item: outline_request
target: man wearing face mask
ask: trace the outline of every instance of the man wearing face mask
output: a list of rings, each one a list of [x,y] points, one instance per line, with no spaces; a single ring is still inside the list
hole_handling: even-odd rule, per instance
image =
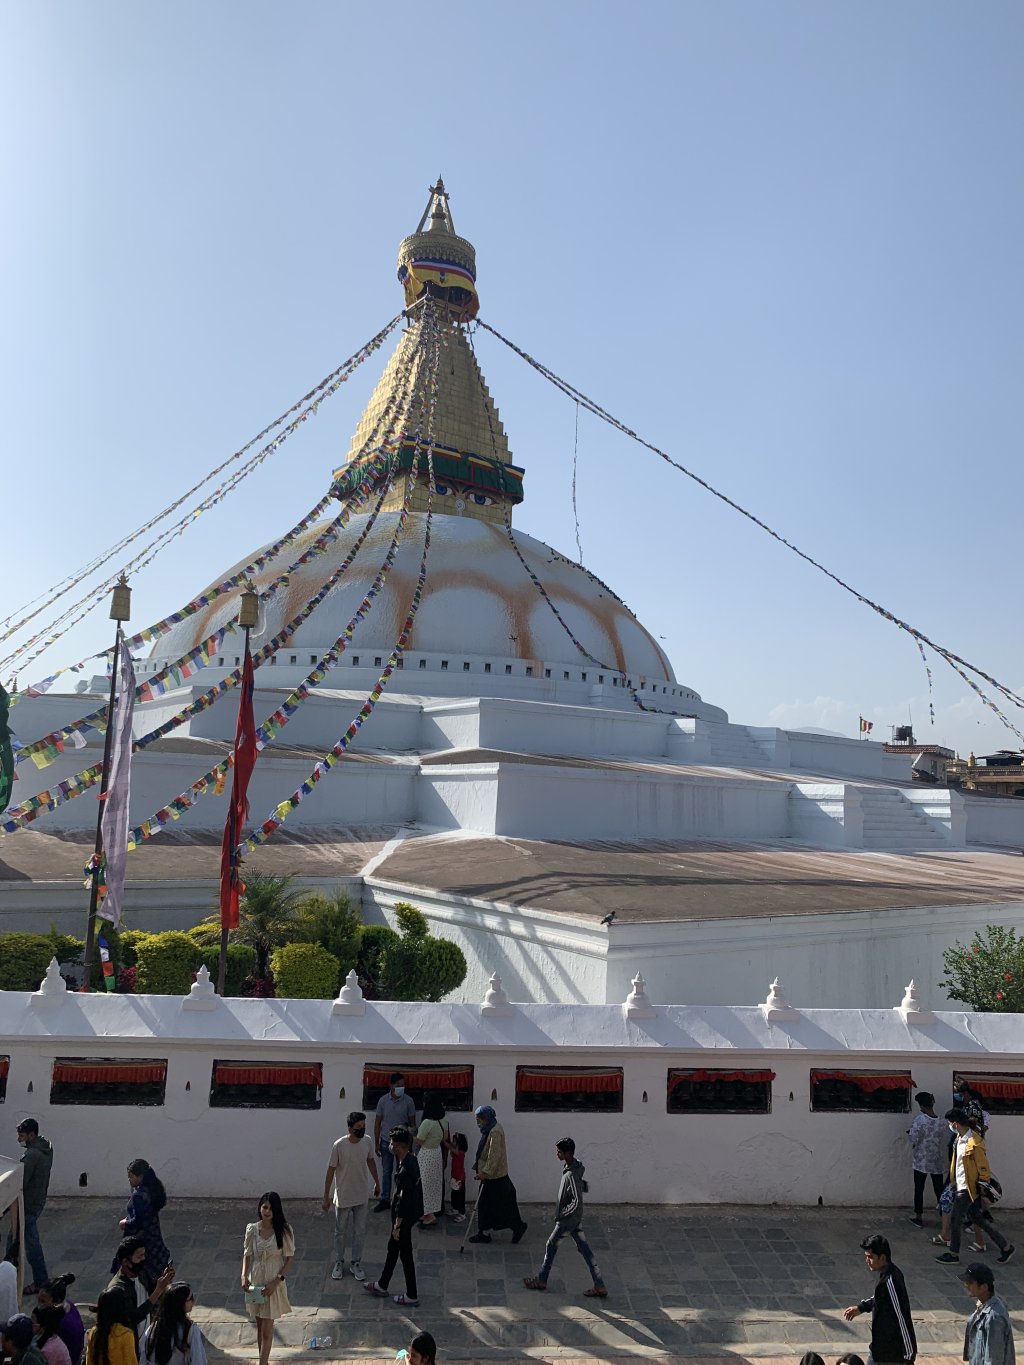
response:
[[[374,1148],[380,1155],[383,1174],[378,1202],[375,1206],[375,1211],[380,1212],[390,1209],[390,1203],[394,1166],[394,1157],[389,1147],[391,1128],[402,1127],[415,1131],[415,1104],[406,1093],[403,1073],[395,1072],[390,1075],[390,1089],[377,1103],[375,1114]]]
[[[334,1143],[325,1178],[322,1207],[325,1212],[331,1207],[331,1188],[333,1183],[335,1220],[333,1280],[340,1280],[344,1273],[344,1247],[349,1225],[351,1225],[351,1272],[356,1280],[365,1280],[361,1259],[368,1214],[368,1196],[372,1187],[374,1196],[380,1196],[378,1170],[370,1140],[366,1133],[366,1114],[357,1111],[349,1114],[347,1121],[348,1134]]]

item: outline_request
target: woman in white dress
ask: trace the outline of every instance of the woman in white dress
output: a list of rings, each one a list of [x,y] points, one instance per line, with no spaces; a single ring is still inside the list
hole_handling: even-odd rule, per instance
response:
[[[258,1205],[258,1221],[248,1225],[245,1233],[241,1279],[249,1314],[256,1321],[259,1365],[268,1365],[273,1339],[274,1320],[291,1311],[286,1288],[286,1278],[295,1254],[295,1245],[292,1230],[285,1218],[278,1192],[270,1191],[261,1196]]]
[[[421,1123],[415,1137],[415,1147],[420,1169],[423,1197],[424,1216],[419,1223],[420,1227],[426,1228],[436,1226],[438,1216],[444,1212],[444,1156],[449,1137],[444,1108],[439,1096],[429,1092],[424,1098]]]

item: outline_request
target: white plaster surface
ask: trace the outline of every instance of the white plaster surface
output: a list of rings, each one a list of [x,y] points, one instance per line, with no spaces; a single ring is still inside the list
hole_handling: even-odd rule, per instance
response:
[[[26,993],[0,993],[0,1031],[11,1059],[6,1108],[11,1123],[32,1113],[56,1148],[51,1193],[76,1194],[80,1172],[88,1173],[90,1194],[119,1194],[125,1161],[143,1151],[182,1196],[248,1197],[269,1184],[288,1197],[315,1197],[331,1141],[342,1131],[344,1116],[360,1099],[363,1064],[456,1063],[475,1067],[475,1103],[494,1101],[508,1135],[512,1175],[525,1201],[549,1198],[550,1168],[537,1158],[568,1130],[586,1134],[588,1177],[603,1202],[768,1203],[888,1204],[905,1201],[910,1161],[905,1135],[911,1115],[815,1114],[809,1111],[809,1072],[815,1066],[910,1071],[916,1086],[947,1096],[957,1069],[1024,1072],[1022,1016],[939,1013],[931,1025],[907,1025],[896,1010],[807,1010],[790,987],[799,1015],[779,1023],[768,1023],[760,1006],[657,1007],[653,1019],[629,1020],[621,1006],[517,1004],[508,1017],[484,1017],[479,1005],[367,1003],[364,1015],[333,1015],[331,1001],[221,1001],[212,1011],[188,1011],[173,997],[72,995],[55,1010],[34,1010]],[[52,1107],[47,1103],[54,1056],[167,1058],[167,1103],[159,1108]],[[321,1061],[324,1068],[322,1109],[316,1112],[211,1110],[207,1102],[213,1060]],[[623,1113],[603,1115],[519,1114],[513,1109],[516,1064],[623,1066]],[[667,1070],[675,1066],[771,1068],[776,1073],[770,1114],[683,1116],[666,1113]],[[989,1139],[991,1161],[1009,1190],[1024,1188],[1023,1118],[996,1118]],[[457,1130],[472,1131],[469,1113],[449,1116]],[[683,1147],[700,1159],[680,1160]]]

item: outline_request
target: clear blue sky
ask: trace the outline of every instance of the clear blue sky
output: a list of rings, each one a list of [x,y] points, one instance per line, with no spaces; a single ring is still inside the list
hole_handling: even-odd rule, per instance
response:
[[[482,316],[876,599],[1019,690],[1024,686],[1018,586],[1024,479],[1019,452],[1024,344],[1023,11],[1018,3],[647,3],[394,4],[276,3],[75,4],[9,0],[0,13],[0,162],[6,207],[0,220],[0,367],[5,449],[5,604],[15,606],[169,501],[343,359],[400,307],[394,249],[416,223],[433,177],[446,176],[457,229],[477,244]],[[935,661],[937,725],[927,727],[924,673],[913,643],[642,449],[585,416],[580,421],[580,513],[585,559],[664,641],[680,678],[745,723],[810,724],[853,732],[862,712],[881,735],[912,712],[920,736],[979,751],[1017,744],[941,662]],[[380,365],[367,366],[279,454],[136,581],[135,626],[160,617],[313,504],[346,446]],[[570,552],[573,407],[484,334],[477,348],[528,486],[516,525]],[[24,683],[109,642],[103,608],[20,679]]]

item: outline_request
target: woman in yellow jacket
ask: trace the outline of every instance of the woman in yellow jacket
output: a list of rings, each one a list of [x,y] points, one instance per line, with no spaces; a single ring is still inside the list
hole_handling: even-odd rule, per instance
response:
[[[950,1170],[950,1180],[955,1192],[951,1215],[950,1249],[935,1259],[941,1263],[951,1264],[958,1263],[962,1228],[968,1222],[985,1233],[1000,1248],[999,1263],[1006,1263],[1012,1256],[1016,1248],[1006,1240],[996,1227],[984,1202],[979,1196],[979,1181],[987,1181],[992,1177],[983,1139],[971,1123],[964,1109],[953,1108],[944,1115],[956,1134]]]
[[[86,1365],[138,1365],[134,1328],[126,1323],[124,1315],[124,1297],[120,1290],[107,1290],[98,1297],[96,1311],[96,1325],[89,1331],[86,1346]]]

